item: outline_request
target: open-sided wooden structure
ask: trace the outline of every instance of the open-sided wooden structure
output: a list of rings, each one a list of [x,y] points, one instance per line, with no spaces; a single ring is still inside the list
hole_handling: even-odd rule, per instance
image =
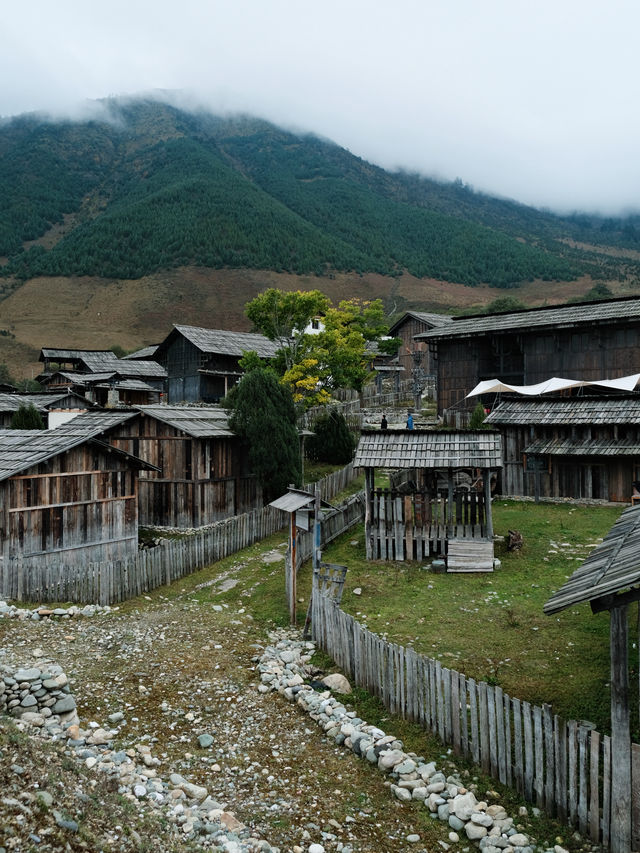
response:
[[[608,829],[610,849],[615,853],[623,853],[640,849],[640,749],[632,749],[630,736],[628,610],[630,604],[640,601],[640,506],[633,506],[624,511],[602,542],[544,606],[545,614],[555,614],[564,609],[588,602],[595,614],[607,610],[610,614],[611,694],[611,725],[610,792],[603,808],[603,820]]]
[[[362,431],[353,466],[365,469],[366,511],[366,550],[368,559],[398,560],[413,559],[419,560],[433,556],[447,557],[448,570],[470,571],[493,568],[493,528],[491,510],[491,475],[503,465],[500,434],[484,430],[472,431],[395,431]],[[395,489],[375,489],[375,470],[379,468],[405,472],[404,481]]]

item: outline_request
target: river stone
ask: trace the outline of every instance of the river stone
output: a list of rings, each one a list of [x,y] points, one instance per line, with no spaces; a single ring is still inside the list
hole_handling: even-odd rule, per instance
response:
[[[200,747],[204,749],[210,747],[214,743],[214,739],[212,735],[204,733],[198,736],[198,743]]]
[[[31,694],[27,694],[20,703],[21,707],[27,708],[28,707],[32,707],[37,705],[37,701],[36,697]]]
[[[76,704],[74,697],[70,694],[63,697],[56,702],[52,708],[52,712],[55,714],[61,714],[75,710]]]
[[[473,812],[470,817],[470,819],[474,824],[489,827],[493,826],[493,820],[491,816],[483,812]]]
[[[470,821],[465,826],[465,831],[467,836],[469,840],[479,840],[486,836],[488,832],[487,828],[484,826],[480,826]]]
[[[468,792],[465,794],[458,795],[450,802],[450,811],[454,813],[460,820],[465,821],[469,820],[478,802],[473,792]]]
[[[342,694],[350,694],[352,691],[350,684],[346,677],[338,673],[327,675],[322,679],[322,683],[330,689]]]
[[[405,753],[398,749],[390,749],[381,753],[378,760],[378,766],[380,770],[386,771],[391,769],[402,762],[406,757]]]
[[[526,847],[529,843],[529,839],[525,834],[521,833],[517,833],[509,837],[509,844],[514,847]]]
[[[41,677],[41,670],[38,668],[31,668],[27,669],[21,669],[14,673],[13,677],[17,683],[28,682],[39,680]]]
[[[184,781],[179,784],[179,786],[189,798],[201,801],[207,797],[208,793],[208,788]]]

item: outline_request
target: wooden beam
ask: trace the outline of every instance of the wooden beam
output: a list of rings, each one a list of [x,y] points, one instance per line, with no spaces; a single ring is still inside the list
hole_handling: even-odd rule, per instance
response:
[[[636,587],[624,593],[616,594],[611,594],[594,599],[590,603],[592,611],[595,614],[621,606],[640,601],[640,587]]]

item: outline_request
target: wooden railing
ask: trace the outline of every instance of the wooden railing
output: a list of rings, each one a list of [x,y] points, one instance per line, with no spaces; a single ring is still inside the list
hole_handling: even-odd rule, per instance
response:
[[[615,822],[629,818],[619,815],[612,800],[612,776],[616,771],[611,762],[611,740],[587,724],[561,720],[546,703],[539,707],[509,696],[499,686],[477,681],[442,665],[440,661],[420,655],[413,650],[386,641],[365,628],[327,597],[314,591],[312,602],[312,627],[314,640],[351,679],[381,700],[390,711],[404,718],[418,722],[436,734],[456,752],[472,760],[496,780],[513,787],[528,800],[553,817],[578,829],[581,834],[607,848],[620,831]],[[634,804],[640,787],[640,746],[632,744],[633,779],[631,783]],[[632,850],[640,849],[640,816],[636,808],[633,813]]]

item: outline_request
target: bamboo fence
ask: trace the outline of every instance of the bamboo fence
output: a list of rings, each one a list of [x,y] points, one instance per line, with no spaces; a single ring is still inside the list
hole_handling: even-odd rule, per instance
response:
[[[314,640],[354,682],[379,698],[392,713],[419,723],[436,734],[457,753],[479,765],[486,774],[518,791],[527,800],[606,848],[616,831],[612,824],[617,814],[612,798],[611,740],[587,724],[562,720],[547,703],[539,707],[509,696],[499,686],[472,679],[408,648],[387,642],[360,625],[353,617],[345,613],[328,596],[314,593],[312,603],[312,628]],[[640,746],[632,743],[632,841],[634,850],[640,849]]]

